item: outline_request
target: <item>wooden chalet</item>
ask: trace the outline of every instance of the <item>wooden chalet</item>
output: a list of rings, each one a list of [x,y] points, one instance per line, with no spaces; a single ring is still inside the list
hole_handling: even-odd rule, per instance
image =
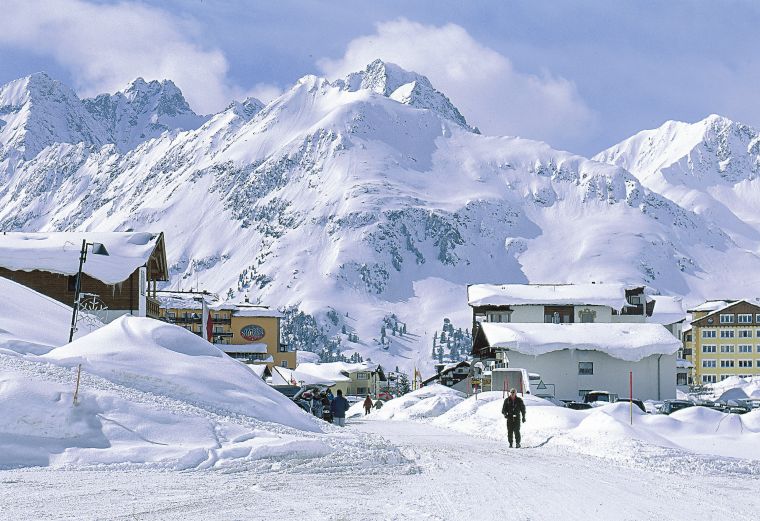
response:
[[[108,256],[93,254],[90,245],[82,270],[80,303],[87,299],[98,304],[105,312],[99,314],[100,318],[110,321],[124,314],[159,318],[159,303],[156,297],[156,282],[169,280],[163,231],[159,233],[137,232],[51,232],[37,233],[5,232],[0,235],[0,276],[14,281],[70,306],[74,303],[76,283],[82,242],[103,244],[108,252]]]

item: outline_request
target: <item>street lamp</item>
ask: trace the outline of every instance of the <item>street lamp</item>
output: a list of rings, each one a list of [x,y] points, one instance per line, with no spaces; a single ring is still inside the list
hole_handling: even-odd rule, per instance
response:
[[[81,286],[82,267],[87,257],[87,247],[91,245],[93,254],[107,256],[109,255],[105,246],[101,243],[88,243],[85,238],[82,242],[82,247],[80,252],[79,265],[75,286],[75,292],[69,340],[71,343],[76,327],[76,323],[79,307],[79,301]]]

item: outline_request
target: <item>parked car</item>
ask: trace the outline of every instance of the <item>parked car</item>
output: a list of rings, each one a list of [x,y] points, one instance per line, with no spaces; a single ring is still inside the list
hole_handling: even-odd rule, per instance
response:
[[[577,410],[584,410],[593,408],[593,406],[589,403],[576,402],[570,401],[571,402],[566,402],[566,407],[570,409]]]
[[[386,392],[382,392],[378,393],[377,398],[379,400],[387,401],[392,399],[393,397],[390,393]]]
[[[628,403],[628,402],[632,401],[634,405],[640,409],[642,411],[646,413],[648,412],[643,401],[638,399],[622,398],[620,398],[616,401],[620,402],[624,402]]]
[[[670,414],[678,410],[694,406],[695,404],[689,401],[685,400],[665,400],[660,408],[660,412],[663,414]]]
[[[618,400],[618,395],[607,391],[591,391],[584,396],[584,403],[603,402],[613,403]]]

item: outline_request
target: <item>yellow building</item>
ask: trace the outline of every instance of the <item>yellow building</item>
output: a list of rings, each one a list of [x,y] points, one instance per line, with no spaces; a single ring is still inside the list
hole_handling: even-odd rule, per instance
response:
[[[281,367],[296,368],[296,352],[281,344],[280,331],[280,321],[283,314],[264,306],[256,306],[246,303],[239,304],[235,303],[217,302],[215,296],[201,292],[159,292],[160,312],[160,319],[185,328],[194,333],[207,339],[231,357],[250,364],[266,364],[270,369],[274,365]]]
[[[760,306],[746,300],[738,301],[709,301],[689,311],[692,315],[691,328],[684,331],[684,357],[693,363],[693,383],[698,384],[716,383],[731,376],[749,377],[760,375]]]

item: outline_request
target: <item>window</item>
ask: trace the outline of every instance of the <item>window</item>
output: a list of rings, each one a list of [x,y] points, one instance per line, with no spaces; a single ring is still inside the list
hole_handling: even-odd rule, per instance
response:
[[[595,311],[588,309],[584,309],[579,312],[580,323],[594,323],[596,315]]]
[[[502,312],[488,312],[487,315],[487,322],[496,323],[505,323],[510,322],[510,313]]]
[[[222,326],[215,326],[217,325],[213,326],[213,332],[219,334],[219,333],[223,333],[224,331]]]
[[[738,348],[738,352],[743,353],[752,353],[752,345],[739,345]]]
[[[213,319],[215,320],[219,320],[220,318],[220,317],[219,313],[214,313],[213,315]]]
[[[735,331],[731,330],[721,330],[720,333],[720,338],[734,338],[735,336]]]
[[[701,376],[703,384],[708,383],[716,383],[717,379],[716,375],[712,374],[708,375],[703,375]]]
[[[716,360],[712,359],[703,359],[702,362],[702,367],[705,368],[714,368],[718,365],[716,365]]]
[[[593,375],[594,373],[593,362],[579,362],[578,365],[578,374],[581,375]]]
[[[734,353],[735,351],[735,346],[733,345],[721,345],[720,348],[720,352],[723,353]]]
[[[733,360],[721,360],[720,363],[720,367],[723,368],[731,368],[735,367],[735,361]]]
[[[714,330],[702,330],[702,338],[716,338],[716,331]]]
[[[356,390],[356,394],[359,395],[363,395],[368,394],[368,388],[362,387],[357,387]]]
[[[738,314],[738,318],[737,322],[740,323],[752,323],[752,314]]]
[[[733,376],[732,374],[721,374],[720,378],[721,380],[722,381]]]
[[[739,338],[752,338],[753,334],[752,335],[752,330],[739,330],[738,334]]]
[[[675,376],[677,376],[677,380],[676,385],[679,386],[683,386],[687,385],[687,374],[685,373],[679,373]]]
[[[172,319],[176,318],[176,313],[173,311],[167,311],[166,314],[167,317]]]
[[[586,395],[592,391],[591,389],[580,389],[578,393],[581,399],[582,402],[585,397]]]
[[[739,360],[738,363],[738,367],[743,368],[750,368],[754,365],[752,360]]]
[[[756,314],[755,322],[758,323],[760,323],[760,313]]]
[[[283,360],[281,363],[281,367],[286,368],[288,368],[288,362],[287,360]]]
[[[734,315],[732,314],[720,314],[720,323],[723,324],[729,324],[734,323]]]
[[[369,379],[369,377],[368,373],[364,372],[359,372],[356,377],[358,381],[359,380],[365,380]]]
[[[757,360],[756,363],[756,367],[759,368],[760,368],[760,360]]]
[[[717,349],[717,345],[703,345],[702,348],[702,353],[715,353]]]
[[[692,334],[691,332],[684,334],[684,338],[686,342],[692,342],[693,340]]]

